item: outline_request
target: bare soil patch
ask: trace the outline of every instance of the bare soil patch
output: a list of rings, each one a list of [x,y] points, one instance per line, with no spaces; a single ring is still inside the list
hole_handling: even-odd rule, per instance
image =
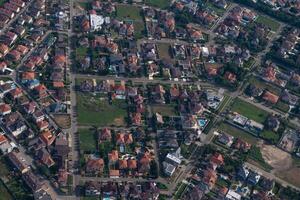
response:
[[[56,114],[55,116],[54,114],[54,119],[58,126],[63,129],[67,129],[70,128],[71,124],[71,119],[69,114]]]

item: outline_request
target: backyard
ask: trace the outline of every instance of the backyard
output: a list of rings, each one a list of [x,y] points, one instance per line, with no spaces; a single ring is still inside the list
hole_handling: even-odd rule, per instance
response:
[[[153,105],[152,107],[152,111],[155,115],[155,113],[159,113],[164,116],[172,116],[176,115],[176,111],[174,106],[168,105]]]
[[[128,5],[117,5],[116,13],[117,17],[117,19],[122,20],[131,20],[136,21],[134,20],[142,21],[143,19],[141,15],[141,9],[139,7]]]
[[[96,136],[94,132],[88,129],[80,129],[79,131],[80,149],[81,150],[85,152],[92,152],[96,150],[97,142]]]
[[[257,122],[262,123],[265,121],[269,114],[265,111],[253,105],[242,100],[238,98],[234,100],[231,110],[240,114]]]
[[[160,59],[171,59],[170,52],[169,54],[170,50],[170,45],[167,43],[157,43],[157,47],[158,53]]]
[[[125,125],[125,118],[127,115],[126,107],[127,108],[126,102],[123,100],[113,100],[110,105],[107,99],[102,99],[101,97],[84,94],[79,92],[77,95],[77,103],[78,123],[81,125],[87,125],[106,126],[110,126],[112,125],[117,126],[121,126]]]
[[[253,145],[257,143],[259,139],[244,131],[240,129],[234,127],[226,123],[222,123],[219,127],[218,129],[237,138],[239,138]]]
[[[260,15],[260,16],[257,17],[256,22],[259,23],[263,24],[270,28],[271,30],[275,32],[276,31],[279,29],[280,25],[277,21],[274,20],[269,17]]]
[[[145,4],[156,7],[163,9],[164,9],[168,8],[171,2],[170,0],[145,0]]]

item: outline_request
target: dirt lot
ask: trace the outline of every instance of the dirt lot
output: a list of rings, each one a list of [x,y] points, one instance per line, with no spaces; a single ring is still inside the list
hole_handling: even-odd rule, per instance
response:
[[[71,124],[71,122],[70,115],[66,114],[56,114],[58,115],[54,115],[54,119],[56,123],[57,123],[60,128],[65,129],[70,128]]]
[[[292,156],[286,152],[274,146],[268,145],[262,145],[261,150],[262,155],[266,162],[271,165],[274,169],[273,168],[273,173],[278,177],[290,183],[299,187],[300,187],[300,162],[292,158]]]

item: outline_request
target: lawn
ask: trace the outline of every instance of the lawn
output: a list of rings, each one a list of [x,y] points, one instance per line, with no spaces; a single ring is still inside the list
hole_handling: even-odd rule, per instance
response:
[[[244,68],[246,69],[250,69],[250,67],[252,67],[255,61],[256,60],[252,57],[250,57],[249,60],[245,61],[243,65]]]
[[[249,78],[249,83],[253,84],[254,85],[259,88],[263,89],[267,89],[271,92],[277,95],[280,95],[282,90],[282,89],[270,83],[268,83],[256,77],[253,76]]]
[[[76,59],[79,60],[84,59],[86,56],[88,52],[88,48],[84,47],[79,47],[77,48],[76,49]]]
[[[159,113],[164,116],[172,116],[176,115],[176,111],[174,106],[166,105],[154,105],[153,107],[152,105],[152,110],[153,114],[158,113]]]
[[[237,138],[239,138],[251,144],[256,144],[258,142],[258,138],[257,138],[246,132],[242,130],[232,126],[226,123],[222,123],[218,128],[220,130]]]
[[[241,100],[241,99],[238,98],[234,100],[231,110],[247,117],[257,122],[262,123],[264,122],[269,114],[265,111],[251,104]]]
[[[141,15],[141,9],[138,7],[130,5],[117,5],[116,13],[117,17],[117,19],[122,20],[137,20],[142,21],[143,19]]]
[[[145,25],[143,21],[135,21],[134,24],[134,35],[136,39],[138,39],[142,38],[145,32]]]
[[[145,0],[145,4],[156,7],[163,9],[165,9],[169,7],[171,2],[170,0]]]
[[[113,100],[110,105],[107,99],[102,99],[98,96],[87,95],[79,92],[77,95],[77,101],[78,123],[81,125],[86,125],[105,126],[109,126],[113,125],[118,126],[123,126],[125,123],[125,118],[127,115],[126,107],[127,108],[126,102],[123,100]]]
[[[2,6],[6,1],[7,0],[0,0],[0,6]]]
[[[0,195],[0,200],[12,200],[13,198],[5,186],[1,180],[0,183],[0,191],[1,197]]]
[[[275,106],[275,108],[276,108],[281,111],[285,113],[289,112],[290,108],[288,104],[285,103],[280,100],[279,100]]]
[[[260,137],[268,141],[274,143],[272,144],[276,144],[280,138],[280,134],[274,132],[270,130],[263,130],[260,135]]]
[[[182,194],[186,188],[187,186],[187,184],[185,183],[181,183],[180,186],[179,186],[177,191],[176,192],[174,197],[176,198],[174,199],[180,199],[182,195]]]
[[[260,16],[257,17],[256,22],[259,23],[263,24],[270,28],[271,30],[275,32],[276,31],[279,29],[280,25],[277,21],[274,20],[269,17],[260,15]]]
[[[170,52],[170,45],[167,43],[157,43],[157,47],[158,53],[160,59],[171,59]]]
[[[81,150],[85,152],[88,151],[88,152],[92,152],[96,150],[97,144],[97,137],[93,131],[86,129],[80,129],[79,131],[80,149]]]
[[[217,15],[222,16],[224,14],[226,10],[218,7],[216,6],[212,3],[209,2],[209,0],[206,4],[207,7],[214,11]]]
[[[220,113],[225,109],[227,105],[230,105],[228,104],[231,100],[231,98],[227,95],[225,95],[224,98],[221,103],[218,107],[217,112]]]

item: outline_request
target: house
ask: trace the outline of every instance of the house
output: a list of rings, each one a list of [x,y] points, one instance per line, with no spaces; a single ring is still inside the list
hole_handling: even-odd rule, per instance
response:
[[[1,153],[5,155],[6,154],[12,152],[13,150],[16,146],[14,143],[8,141],[7,137],[5,135],[1,135],[0,133],[0,147]]]
[[[3,116],[11,113],[11,106],[9,104],[1,103],[0,106],[0,115]]]
[[[32,116],[36,123],[45,119],[45,116],[42,111],[38,110],[36,110],[32,115]]]
[[[233,141],[234,137],[225,133],[221,133],[218,137],[218,142],[220,142],[220,143],[229,147],[233,144]]]
[[[104,160],[100,158],[89,158],[86,164],[85,168],[85,172],[88,174],[102,174],[104,167]]]
[[[55,163],[50,154],[45,148],[41,148],[43,149],[38,150],[36,154],[38,160],[43,164],[49,168],[50,167],[54,165]]]
[[[10,4],[11,3],[15,5],[23,8],[24,6],[25,8],[26,3],[24,1],[20,0],[10,0]]]
[[[99,134],[98,139],[100,144],[102,141],[111,141],[111,136],[112,138],[111,134],[111,130],[107,128],[103,128]]]
[[[239,138],[235,141],[234,146],[234,148],[239,150],[243,150],[241,151],[246,152],[250,150],[251,146],[252,145],[244,141]]]
[[[9,50],[8,46],[2,43],[0,45],[0,54],[1,52],[2,56],[5,56],[9,51]]]
[[[279,118],[273,115],[272,115],[268,117],[265,123],[268,129],[271,130],[275,131],[275,132],[279,129],[280,123],[279,119],[277,119]]]
[[[237,82],[236,81],[236,75],[232,73],[227,71],[224,76],[225,79],[231,83]]]
[[[142,122],[142,117],[141,113],[133,113],[131,117],[132,124],[136,126],[141,126]]]
[[[62,167],[60,168],[65,168],[66,164],[67,166],[67,161],[68,155],[70,151],[69,143],[67,139],[66,135],[62,134],[59,134],[55,141],[54,154],[54,158],[58,166]]]
[[[16,50],[14,50],[10,51],[7,55],[7,57],[11,60],[15,62],[18,62],[21,58],[21,53],[20,52]]]
[[[120,176],[120,171],[118,170],[111,169],[109,172],[110,179],[111,178],[119,178]]]
[[[217,179],[217,175],[216,171],[215,171],[211,169],[206,169],[205,171],[204,169],[202,181],[200,185],[200,189],[201,187],[203,191],[207,192],[213,188],[215,184]]]
[[[85,195],[88,196],[100,196],[101,194],[101,184],[98,182],[91,181],[87,181],[85,184]]]
[[[296,97],[298,96],[292,94],[285,89],[282,93],[281,96],[281,100],[286,103],[292,106],[294,106],[298,103],[299,99],[299,97]]]
[[[52,145],[56,138],[56,136],[52,134],[49,130],[45,130],[47,131],[43,131],[40,135],[39,138],[47,147],[51,145]]]
[[[30,169],[29,165],[28,165],[20,152],[18,153],[14,151],[13,151],[8,154],[7,153],[8,157],[8,158],[13,165],[17,170],[23,174],[24,174],[30,170]]]
[[[214,170],[219,167],[219,166],[224,165],[224,159],[223,155],[219,153],[216,153],[212,155],[209,162],[210,168],[211,166],[213,170]]]
[[[151,160],[148,154],[145,153],[139,160],[138,163],[138,170],[140,174],[148,174],[148,173],[150,169],[150,164]]]
[[[24,121],[18,120],[20,121],[17,121],[7,127],[8,129],[14,137],[18,137],[21,134],[28,128]]]
[[[0,73],[4,73],[6,71],[7,67],[7,63],[3,61],[1,62],[0,63]]]
[[[37,192],[41,191],[45,183],[43,182],[45,181],[40,180],[40,178],[31,171],[27,171],[29,172],[24,173],[22,177],[22,178],[28,187],[30,188],[33,193],[37,193]]]
[[[18,88],[15,88],[9,91],[10,98],[11,96],[14,100],[15,99],[22,97],[23,95],[22,89]]]
[[[266,191],[272,191],[275,185],[275,181],[264,177],[262,177],[260,182],[259,185]]]
[[[279,99],[280,98],[276,95],[268,91],[265,91],[262,97],[263,99],[269,103],[274,104],[276,104]]]
[[[249,169],[244,165],[242,165],[239,169],[237,173],[237,176],[241,181],[245,181],[250,173]]]
[[[41,131],[42,131],[48,128],[49,126],[49,125],[48,121],[44,120],[40,121],[37,122],[37,126],[40,132]]]
[[[32,101],[24,105],[23,106],[24,111],[28,114],[33,114],[35,111],[36,107],[36,103]]]
[[[32,90],[34,90],[33,92],[36,97],[40,98],[44,98],[48,96],[47,91],[47,89],[45,85],[43,84],[41,84],[37,86]]]
[[[115,164],[118,160],[119,159],[119,155],[118,151],[114,150],[112,150],[111,153],[108,153],[109,164],[112,165],[110,164]]]
[[[259,182],[261,175],[260,176],[257,172],[251,171],[250,172],[247,179],[248,183],[252,185],[255,185]]]

